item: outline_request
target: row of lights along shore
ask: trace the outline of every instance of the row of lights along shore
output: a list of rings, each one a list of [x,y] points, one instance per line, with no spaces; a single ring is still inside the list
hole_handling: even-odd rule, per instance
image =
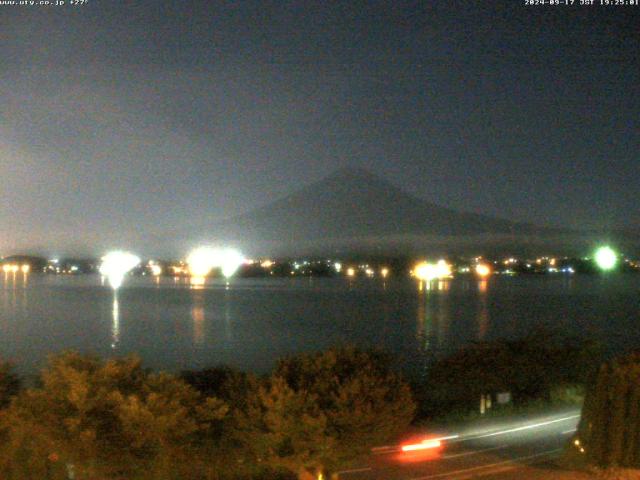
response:
[[[255,261],[247,259],[237,250],[229,248],[198,247],[187,256],[186,261],[167,268],[176,276],[189,276],[193,286],[203,285],[206,277],[216,268],[227,280],[234,275],[243,264],[247,265],[258,264],[263,268],[270,268],[277,263],[271,260]],[[141,260],[137,255],[124,251],[112,251],[101,258],[99,273],[106,278],[113,289],[118,289],[129,272],[140,266]],[[409,271],[412,276],[422,282],[450,278],[454,276],[454,266],[442,258],[436,262],[420,261]],[[391,275],[391,269],[387,266],[372,267],[368,264],[343,267],[339,261],[332,264],[335,273],[351,278],[363,275],[367,277],[379,276],[384,279]],[[495,273],[501,273],[497,268],[498,262],[489,262],[480,257],[475,257],[471,265],[456,269],[458,273],[474,274],[480,278],[485,278]],[[600,270],[605,271],[613,270],[618,265],[619,255],[611,248],[605,245],[594,252],[593,260]],[[31,266],[25,263],[6,263],[2,267],[5,275],[18,273],[29,274]],[[160,263],[150,260],[146,266],[148,272],[157,277],[165,273]],[[539,264],[544,261],[549,265],[549,272],[558,271],[555,258],[544,257],[535,261]],[[516,258],[510,258],[501,262],[508,268],[519,262]],[[300,265],[294,261],[291,274],[295,274]],[[561,270],[570,273],[574,273],[574,268],[568,267]],[[305,261],[302,266],[309,263]]]
[[[16,264],[4,264],[2,268],[2,269],[5,274],[23,272],[21,273],[26,274],[30,272],[31,268],[29,264],[24,264],[20,265]]]

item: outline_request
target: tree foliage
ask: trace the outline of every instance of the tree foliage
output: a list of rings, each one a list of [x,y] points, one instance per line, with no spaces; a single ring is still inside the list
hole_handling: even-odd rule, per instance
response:
[[[55,468],[73,468],[76,478],[92,478],[96,476],[136,478],[147,474],[168,478],[177,473],[181,459],[197,456],[198,439],[227,413],[227,405],[215,398],[202,399],[199,393],[179,379],[166,373],[150,374],[143,370],[139,358],[131,357],[106,361],[72,352],[50,357],[48,366],[42,371],[40,387],[24,390],[4,414],[0,425],[4,439],[2,450],[4,478],[47,478]]]
[[[640,468],[640,353],[635,353],[612,360],[602,365],[592,388],[588,390],[574,447],[584,454],[588,462],[603,467],[619,467]]]
[[[392,369],[390,357],[382,353],[351,348],[338,348],[321,353],[298,355],[281,360],[269,377],[262,378],[225,368],[183,373],[181,378],[165,373],[151,373],[143,369],[138,357],[103,360],[93,356],[69,352],[51,356],[37,386],[20,391],[0,414],[0,478],[8,480],[43,478],[54,480],[68,478],[72,471],[75,479],[193,479],[288,478],[292,475],[302,477],[335,470],[404,431],[412,419],[415,406],[408,386]]]
[[[367,352],[352,348],[337,348],[325,352],[293,356],[280,361],[272,375],[261,384],[250,398],[244,411],[236,412],[237,435],[257,461],[275,467],[283,467],[303,477],[311,472],[334,470],[368,451],[373,446],[386,441],[404,431],[412,419],[415,407],[408,385],[392,370],[389,356],[378,352]]]
[[[5,408],[11,400],[19,391],[21,383],[18,376],[14,373],[12,364],[8,362],[0,362],[0,409]]]

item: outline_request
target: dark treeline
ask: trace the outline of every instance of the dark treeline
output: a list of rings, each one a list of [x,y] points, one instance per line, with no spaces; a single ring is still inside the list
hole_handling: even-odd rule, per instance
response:
[[[245,479],[316,478],[351,466],[375,446],[398,440],[413,421],[439,418],[453,412],[477,410],[478,396],[510,392],[516,405],[532,400],[553,401],[553,392],[583,384],[597,358],[597,351],[589,343],[537,334],[518,341],[500,341],[476,344],[434,364],[424,378],[410,386],[397,372],[392,358],[387,353],[342,346],[322,352],[295,355],[281,359],[269,375],[259,376],[224,367],[184,372],[179,375],[146,371],[137,356],[106,360],[69,351],[51,356],[35,387],[21,389],[19,379],[7,363],[0,364],[0,478],[10,480],[39,478],[48,479]]]
[[[542,327],[524,338],[513,340],[499,340],[474,343],[445,358],[435,362],[421,379],[413,382],[413,390],[419,406],[417,414],[419,418],[433,419],[457,412],[462,413],[478,409],[481,396],[487,397],[495,408],[500,393],[509,393],[509,406],[524,406],[532,402],[555,403],[574,403],[582,397],[585,386],[594,375],[603,358],[601,345],[596,341],[570,337]]]

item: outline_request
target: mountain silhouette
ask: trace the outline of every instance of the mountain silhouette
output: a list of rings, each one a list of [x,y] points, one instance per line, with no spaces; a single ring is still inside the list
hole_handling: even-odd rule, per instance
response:
[[[363,169],[348,168],[340,170],[281,199],[247,213],[216,224],[213,230],[219,236],[237,243],[257,242],[261,244],[295,246],[301,248],[305,245],[319,246],[340,243],[356,246],[360,243],[392,244],[407,238],[413,239],[413,243],[421,238],[444,238],[478,236],[505,236],[551,233],[555,230],[474,213],[461,212],[429,202],[407,193],[389,182]]]

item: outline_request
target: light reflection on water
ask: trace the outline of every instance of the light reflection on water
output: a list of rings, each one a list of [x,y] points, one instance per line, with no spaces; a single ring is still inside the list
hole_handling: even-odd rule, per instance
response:
[[[436,357],[442,345],[446,343],[451,313],[448,305],[449,295],[452,280],[448,279],[442,279],[429,282],[421,281],[417,283],[418,299],[417,313],[418,319],[418,331],[416,336],[423,360],[427,363]]]
[[[205,321],[206,321],[203,295],[201,294],[202,290],[194,290],[193,299],[193,306],[191,310],[191,315],[193,322],[193,341],[195,345],[200,346],[204,344],[205,336]]]
[[[22,319],[27,316],[27,309],[29,286],[29,280],[30,274],[27,272],[18,272],[12,271],[10,272],[4,272],[4,276],[2,286],[3,294],[3,306],[8,305],[10,311],[13,315],[2,316],[8,321],[14,321]]]
[[[640,329],[635,328],[640,312],[640,276],[616,276],[492,277],[481,281],[472,276],[418,283],[412,280],[384,279],[232,279],[230,283],[209,279],[192,283],[187,279],[148,277],[128,277],[117,293],[102,285],[99,276],[48,276],[7,272],[0,276],[0,357],[12,359],[23,371],[32,372],[41,366],[47,353],[71,348],[105,355],[139,353],[148,367],[175,370],[224,364],[266,372],[280,355],[323,348],[339,343],[383,347],[395,353],[406,368],[417,368],[472,341],[525,334],[540,323],[558,326],[572,333],[585,333],[605,341],[611,350],[640,344]]]
[[[490,321],[487,301],[488,281],[487,279],[478,280],[478,309],[477,313],[478,331],[478,340],[483,340],[486,336]]]
[[[114,290],[113,294],[112,315],[112,326],[111,333],[112,339],[111,348],[116,349],[118,345],[120,338],[120,321],[119,304],[118,299],[117,290]]]

